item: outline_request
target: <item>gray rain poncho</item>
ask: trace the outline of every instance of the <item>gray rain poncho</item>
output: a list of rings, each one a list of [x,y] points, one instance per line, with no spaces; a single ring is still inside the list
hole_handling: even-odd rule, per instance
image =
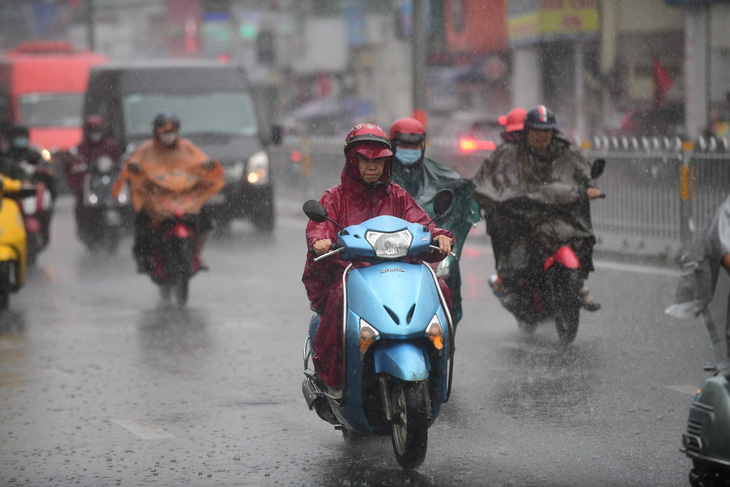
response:
[[[691,246],[682,258],[682,273],[676,295],[676,303],[668,308],[665,312],[680,319],[691,319],[702,315],[709,332],[718,363],[718,367],[726,376],[730,375],[730,330],[728,319],[730,300],[730,277],[721,264],[724,255],[730,253],[730,195],[719,208],[710,223],[699,233]]]
[[[451,290],[454,310],[453,315],[455,323],[459,322],[463,313],[461,303],[461,278],[458,260],[464,247],[464,243],[473,224],[479,220],[479,208],[473,196],[474,183],[462,177],[459,173],[428,158],[424,157],[421,163],[406,167],[393,157],[391,180],[405,189],[426,212],[430,217],[434,217],[433,203],[438,190],[449,189],[453,194],[453,200],[450,209],[444,214],[435,219],[435,223],[441,228],[451,231],[456,239],[454,250],[457,256],[457,265],[453,266],[451,273],[445,280]]]
[[[581,262],[581,277],[585,278],[592,269],[592,250],[595,240],[592,228],[587,188],[595,186],[590,174],[591,164],[563,138],[556,134],[546,156],[541,156],[534,152],[525,141],[500,146],[484,164],[475,177],[476,184],[475,197],[484,210],[487,229],[492,241],[497,271],[502,279],[524,278],[531,272],[541,269],[542,263],[564,245],[571,245]]]

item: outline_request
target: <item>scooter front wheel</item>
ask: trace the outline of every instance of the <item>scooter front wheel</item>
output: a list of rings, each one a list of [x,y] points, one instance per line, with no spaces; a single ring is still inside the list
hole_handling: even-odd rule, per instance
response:
[[[15,273],[14,262],[10,261],[0,263],[0,310],[4,310],[8,307],[10,294],[13,288],[14,276]]]
[[[428,432],[427,388],[423,382],[413,382],[395,381],[391,387],[391,398],[393,410],[392,437],[392,442],[395,455],[398,462],[403,468],[410,469],[416,468],[422,464],[426,456]]]

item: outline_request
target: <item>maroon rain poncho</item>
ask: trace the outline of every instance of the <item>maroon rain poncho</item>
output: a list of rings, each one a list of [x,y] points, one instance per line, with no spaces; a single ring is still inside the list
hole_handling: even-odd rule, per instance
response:
[[[341,184],[326,191],[320,200],[330,218],[345,227],[361,223],[373,217],[384,215],[394,216],[410,222],[428,224],[430,219],[426,213],[402,187],[390,182],[390,159],[386,162],[382,176],[377,183],[367,184],[361,179],[355,149],[348,151],[346,163],[341,175]],[[342,314],[342,275],[348,263],[335,256],[314,263],[314,256],[309,253],[302,278],[313,309],[322,316],[313,343],[314,348],[313,363],[325,386],[338,387],[342,382],[341,359],[342,328],[340,321]],[[339,229],[330,222],[317,223],[310,220],[306,229],[307,249],[311,248],[317,240],[330,239],[335,243]],[[432,237],[445,235],[453,240],[452,234],[429,223]],[[442,279],[438,279],[449,307],[451,307],[451,294]],[[437,262],[445,257],[439,253],[435,253],[423,260]],[[357,263],[358,267],[368,263]]]

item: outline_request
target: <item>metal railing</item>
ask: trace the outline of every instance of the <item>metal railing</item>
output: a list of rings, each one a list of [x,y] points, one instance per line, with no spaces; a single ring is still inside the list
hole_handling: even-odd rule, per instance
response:
[[[589,159],[604,158],[607,162],[606,171],[597,184],[608,197],[592,203],[593,222],[598,241],[597,249],[633,255],[644,255],[676,260],[691,242],[694,234],[708,222],[715,210],[730,192],[730,143],[728,139],[700,138],[694,143],[666,137],[620,137],[598,136],[589,141],[575,141]],[[331,137],[287,137],[282,145],[272,148],[272,171],[280,194],[301,201],[311,198],[318,199],[325,190],[339,183],[344,160],[343,140]],[[432,139],[426,154],[457,171],[469,179],[489,152],[466,154],[458,152],[456,140]]]
[[[580,144],[589,159],[605,158],[608,168],[597,184],[609,197],[592,205],[593,222],[600,248],[632,254],[662,256],[674,260],[690,245],[696,232],[705,226],[718,206],[730,192],[730,148],[727,139],[701,138],[693,144],[677,138],[655,137],[629,138],[627,137],[596,137],[589,143]]]

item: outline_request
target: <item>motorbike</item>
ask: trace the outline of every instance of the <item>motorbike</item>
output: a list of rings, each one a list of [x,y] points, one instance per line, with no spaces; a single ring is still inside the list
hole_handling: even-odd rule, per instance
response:
[[[17,180],[7,179],[0,181],[0,310],[7,309],[9,302],[10,294],[18,291],[22,286],[24,282],[27,258],[27,250],[26,231],[19,205],[10,195],[19,198],[31,197],[35,196],[37,190],[34,186],[26,185]]]
[[[24,222],[27,236],[27,260],[28,264],[34,264],[39,253],[47,247],[50,242],[50,227],[54,204],[54,177],[52,172],[45,163],[35,164],[25,161],[19,161],[12,170],[7,171],[7,176],[31,184],[35,189],[35,193],[31,194],[30,191],[25,191],[19,199],[20,207]]]
[[[200,227],[200,212],[204,203],[222,187],[223,175],[221,165],[213,160],[198,167],[189,169],[181,168],[151,167],[145,169],[134,163],[126,164],[131,175],[130,180],[136,181],[134,191],[146,201],[143,205],[150,217],[152,230],[151,251],[147,260],[146,273],[159,287],[162,301],[170,301],[173,296],[178,306],[184,306],[187,302],[189,291],[189,281],[201,268],[199,239]]]
[[[580,290],[582,286],[579,277],[580,261],[574,249],[565,244],[548,257],[519,284],[510,286],[509,290],[505,287],[504,282],[498,274],[490,277],[489,284],[502,305],[516,317],[519,330],[527,334],[533,333],[538,324],[554,319],[559,340],[564,346],[572,343],[577,336],[579,326],[581,303]],[[530,194],[518,194],[499,203],[510,205],[533,205]],[[591,169],[591,178],[598,178],[605,170],[605,160],[599,159],[594,162]],[[553,188],[556,194],[563,191],[570,193],[572,188],[557,185]]]
[[[116,198],[112,196],[112,186],[119,176],[120,170],[116,163],[109,156],[102,156],[88,164],[84,164],[82,169],[83,173],[83,216],[76,214],[78,232],[80,237],[91,251],[103,250],[112,255],[116,250],[125,228],[129,227],[133,217],[133,213],[129,191],[126,186]]]
[[[434,271],[427,263],[413,263],[413,257],[429,253],[433,248],[429,228],[391,216],[378,216],[362,223],[342,229],[330,251],[316,259],[327,258],[337,254],[350,263],[343,274],[343,360],[344,382],[341,396],[333,396],[322,383],[310,362],[313,354],[313,341],[319,321],[318,314],[313,315],[305,342],[303,394],[310,410],[315,409],[321,417],[332,422],[348,442],[365,435],[390,435],[396,460],[403,468],[412,469],[422,464],[427,450],[428,429],[438,416],[442,405],[450,397],[454,354],[454,326]],[[320,203],[312,199],[304,204],[304,212],[315,222],[331,221]],[[445,190],[436,197],[435,210],[437,215],[444,213],[451,205],[452,192]],[[365,261],[371,265],[359,268],[354,264]]]
[[[693,466],[689,474],[689,483],[694,487],[730,487],[730,417],[730,383],[725,375],[719,373],[715,367],[710,367],[705,370],[714,372],[713,376],[707,379],[697,393],[690,408],[686,431],[682,436],[682,452],[693,461]]]

